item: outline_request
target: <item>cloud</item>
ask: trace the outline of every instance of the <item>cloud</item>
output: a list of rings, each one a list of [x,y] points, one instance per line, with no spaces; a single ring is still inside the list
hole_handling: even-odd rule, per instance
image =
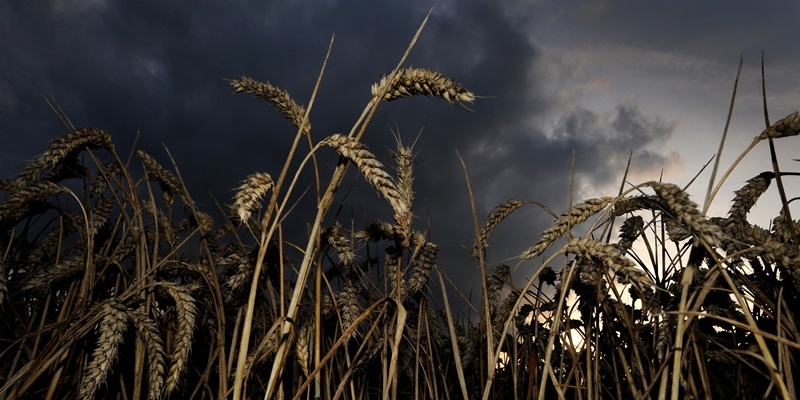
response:
[[[277,175],[295,130],[264,102],[233,93],[225,80],[246,74],[287,89],[298,102],[308,102],[332,33],[337,37],[311,116],[314,139],[349,130],[370,98],[370,86],[394,67],[429,8],[398,0],[383,2],[285,2],[183,3],[97,2],[85,7],[67,7],[64,1],[0,4],[0,50],[5,56],[0,63],[0,132],[23,135],[13,148],[1,146],[0,175],[13,177],[26,161],[45,149],[49,140],[65,130],[40,98],[53,96],[77,126],[96,126],[110,131],[118,147],[126,152],[138,137],[138,145],[168,164],[162,144],[170,149],[191,192],[203,206],[213,210],[214,198],[227,202],[239,180],[252,172],[265,171]],[[465,158],[480,217],[508,198],[538,200],[560,212],[566,210],[573,151],[580,188],[588,192],[617,184],[631,150],[635,170],[652,172],[669,166],[677,157],[658,151],[673,129],[670,123],[642,113],[634,103],[612,107],[611,111],[591,111],[580,106],[581,92],[605,87],[601,76],[571,82],[572,71],[553,69],[552,56],[531,38],[530,27],[537,23],[540,8],[478,0],[438,5],[407,63],[443,72],[482,97],[467,112],[435,99],[406,99],[381,105],[363,140],[381,160],[387,160],[386,149],[393,147],[393,129],[409,144],[422,129],[417,147],[417,222],[422,229],[430,218],[432,239],[441,245],[440,263],[465,285],[475,284],[478,270],[460,245],[472,246],[473,227],[464,174],[457,154]],[[516,255],[533,242],[552,219],[543,211],[530,209],[503,227],[489,251],[493,260]],[[356,175],[347,177],[360,188],[341,200],[343,208],[370,216],[385,216],[388,209]],[[313,210],[296,209],[294,217],[303,228]],[[547,84],[555,76],[562,76],[560,91]],[[330,151],[320,162],[334,158]]]

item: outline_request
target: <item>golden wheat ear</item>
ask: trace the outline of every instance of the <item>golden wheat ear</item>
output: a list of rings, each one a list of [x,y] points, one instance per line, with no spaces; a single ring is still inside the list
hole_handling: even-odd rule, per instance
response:
[[[253,212],[258,211],[261,207],[260,199],[274,186],[273,180],[269,174],[265,173],[255,173],[250,175],[242,181],[234,198],[233,210],[242,223],[246,223],[249,219]]]
[[[284,90],[274,86],[268,82],[264,83],[255,80],[249,77],[244,76],[237,80],[228,81],[237,93],[247,93],[267,101],[272,104],[298,129],[303,125],[303,120],[306,112],[305,108],[294,101],[288,93]],[[309,135],[311,127],[310,123],[306,122],[303,129],[303,134]]]
[[[374,97],[380,97],[383,92],[382,99],[386,101],[392,101],[401,98],[422,95],[441,98],[452,104],[472,103],[476,97],[473,93],[451,79],[442,74],[428,69],[405,68],[399,70],[393,75],[385,76],[377,83],[372,86],[371,92]]]

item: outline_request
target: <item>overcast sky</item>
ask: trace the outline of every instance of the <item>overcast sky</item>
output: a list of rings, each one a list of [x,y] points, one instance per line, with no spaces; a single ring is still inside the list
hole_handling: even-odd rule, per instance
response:
[[[789,1],[443,1],[150,1],[56,0],[0,3],[0,178],[12,178],[65,129],[42,99],[53,97],[77,127],[95,126],[110,132],[120,153],[128,153],[139,131],[139,146],[168,166],[164,145],[170,149],[193,196],[211,211],[214,198],[229,200],[240,179],[261,170],[277,176],[295,130],[274,110],[259,100],[234,94],[225,80],[245,75],[285,88],[298,102],[307,103],[332,34],[337,34],[331,59],[311,115],[313,140],[348,131],[370,98],[370,86],[395,66],[429,9],[434,6],[430,20],[407,64],[441,71],[482,97],[467,111],[433,99],[415,98],[382,104],[363,141],[384,161],[396,131],[408,145],[422,132],[415,146],[418,229],[431,225],[431,239],[441,245],[440,263],[461,282],[476,277],[478,271],[460,244],[472,245],[473,229],[465,182],[457,151],[467,163],[480,216],[509,198],[537,200],[559,213],[567,209],[570,169],[575,154],[577,199],[616,193],[629,154],[633,151],[633,183],[660,178],[684,185],[716,151],[724,125],[740,54],[745,58],[727,149],[721,161],[724,168],[764,128],[760,84],[760,56],[765,51],[768,95],[772,122],[800,108],[800,36],[796,35],[800,3]],[[543,210],[526,207],[501,227],[489,250],[490,263],[513,257],[535,242],[551,219]],[[769,166],[766,148],[758,148],[716,203],[725,211],[734,189]],[[390,209],[371,192],[345,199],[345,210],[371,218],[385,217]],[[786,160],[799,157],[797,140],[787,139],[780,146]],[[709,174],[703,174],[693,193],[704,193]],[[530,276],[530,262],[517,270],[518,277]]]

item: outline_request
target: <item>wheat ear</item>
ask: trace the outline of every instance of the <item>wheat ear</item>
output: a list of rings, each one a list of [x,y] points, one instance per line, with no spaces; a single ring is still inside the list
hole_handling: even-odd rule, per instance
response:
[[[172,360],[166,382],[166,389],[165,393],[167,398],[177,387],[183,370],[187,363],[191,347],[197,311],[194,300],[185,287],[173,283],[163,282],[159,282],[158,285],[166,290],[175,303],[176,323],[176,331],[174,335],[173,343]]]
[[[552,226],[543,232],[539,241],[522,254],[520,258],[527,259],[536,257],[539,255],[559,238],[566,233],[568,228],[577,225],[602,210],[612,202],[616,198],[612,197],[604,197],[587,200],[583,203],[577,205],[569,212],[561,215]]]
[[[607,268],[612,270],[618,277],[622,278],[623,282],[628,281],[636,287],[640,288],[651,283],[645,272],[637,268],[633,262],[623,256],[615,246],[591,239],[587,238],[576,238],[569,242],[560,252],[575,254],[601,263]]]
[[[238,80],[233,80],[229,82],[234,88],[237,94],[243,92],[265,100],[274,105],[295,127],[300,128],[306,111],[304,107],[295,102],[286,91],[274,86],[268,82],[264,83],[260,82],[248,77],[243,76]],[[303,134],[309,135],[311,127],[310,123],[306,122]]]
[[[358,301],[357,294],[358,289],[354,284],[351,279],[346,279],[343,290],[336,294],[336,301],[341,312],[342,324],[342,332],[345,332],[353,324],[360,314],[360,305]]]
[[[405,97],[420,95],[442,98],[450,103],[472,103],[475,99],[475,95],[451,79],[437,72],[427,69],[405,68],[399,70],[392,76],[385,76],[377,83],[372,86],[372,95],[378,97],[381,93],[385,93],[383,100],[390,101]]]
[[[770,138],[776,139],[784,137],[793,136],[800,134],[800,112],[795,112],[776,122],[762,132],[756,139],[758,141]]]
[[[472,252],[473,257],[477,259],[480,255],[480,252],[484,250],[488,247],[488,241],[491,234],[495,229],[499,223],[509,216],[513,212],[523,205],[522,201],[512,199],[505,202],[496,207],[484,220],[480,229],[480,233]]]
[[[90,148],[104,148],[109,150],[113,150],[113,146],[110,135],[106,132],[102,130],[94,128],[84,128],[71,131],[55,139],[51,144],[47,151],[40,155],[23,170],[18,177],[18,185],[21,186],[38,178],[46,169],[55,167],[70,155],[79,150]]]
[[[391,177],[382,169],[383,164],[378,161],[373,154],[366,150],[365,145],[352,138],[339,134],[335,134],[323,140],[323,143],[333,148],[343,157],[356,164],[359,169],[365,177],[391,205],[396,214],[402,215],[409,211],[408,206],[397,189]]]
[[[260,172],[249,175],[240,185],[237,192],[234,197],[234,202],[233,209],[241,222],[245,222],[250,218],[251,214],[261,208],[260,200],[274,185],[273,181],[270,175],[266,173]]]
[[[707,220],[698,209],[697,204],[690,200],[689,196],[686,192],[676,185],[662,182],[651,181],[642,185],[653,188],[656,194],[667,207],[680,225],[688,229],[691,235],[700,238],[710,245],[718,245],[722,240],[722,230],[716,225]],[[680,232],[677,227],[673,227],[676,233]]]
[[[84,372],[79,388],[79,398],[86,400],[93,399],[99,386],[105,382],[109,370],[117,358],[119,345],[122,341],[128,319],[128,314],[125,307],[115,299],[109,299],[98,308],[101,318],[99,329],[100,335],[97,342],[97,346],[92,354],[91,360]]]
[[[166,202],[170,205],[173,203],[173,195],[177,195],[186,205],[192,205],[193,203],[190,199],[178,180],[172,173],[161,166],[152,156],[141,150],[137,150],[135,153],[137,157],[141,159],[147,168],[146,173],[147,179],[158,182],[162,190]]]
[[[408,287],[411,293],[421,292],[427,284],[431,271],[435,265],[437,253],[438,253],[438,246],[434,243],[425,241],[421,246],[421,249],[415,259],[414,269],[408,281]]]
[[[18,212],[22,211],[27,204],[34,200],[55,195],[67,190],[64,187],[48,181],[42,181],[40,182],[34,182],[15,191],[0,205],[0,223],[13,219]]]
[[[148,399],[162,399],[166,369],[164,345],[155,322],[151,319],[143,312],[137,309],[131,309],[127,312],[135,324],[139,336],[144,343],[148,362]]]

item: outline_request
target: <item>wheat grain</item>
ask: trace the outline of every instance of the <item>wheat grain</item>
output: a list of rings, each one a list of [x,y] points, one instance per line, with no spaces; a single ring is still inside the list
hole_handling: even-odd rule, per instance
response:
[[[276,87],[268,82],[264,83],[260,82],[248,77],[243,76],[238,80],[233,80],[229,82],[235,89],[236,93],[244,92],[265,100],[272,104],[297,128],[301,127],[306,112],[305,108],[294,101],[286,91]],[[303,130],[303,134],[309,135],[311,124],[307,121]]]
[[[410,68],[397,70],[395,75],[385,76],[377,83],[372,86],[372,96],[377,97],[383,96],[383,100],[390,101],[409,96],[422,95],[436,97],[444,99],[450,103],[460,104],[465,102],[470,103],[475,100],[475,95],[451,79],[437,72],[426,69]]]
[[[165,394],[168,398],[172,392],[177,388],[180,378],[187,363],[192,344],[193,335],[197,310],[194,299],[185,287],[173,283],[163,282],[157,283],[168,293],[175,303],[176,325],[176,330],[173,341],[172,361],[169,369],[169,373],[166,380],[166,387]]]
[[[166,369],[164,345],[155,322],[148,317],[145,313],[137,309],[129,309],[128,313],[137,328],[137,333],[144,343],[148,362],[148,399],[158,399],[162,398]]]
[[[603,197],[594,199],[587,200],[583,203],[577,205],[567,213],[561,215],[552,226],[543,232],[539,241],[531,247],[526,250],[521,256],[524,260],[536,257],[540,254],[560,237],[566,233],[567,229],[580,223],[602,210],[612,202],[616,198],[612,197]]]
[[[113,146],[110,135],[102,130],[94,128],[84,128],[70,131],[54,140],[46,151],[31,162],[18,176],[17,185],[21,187],[30,182],[38,178],[46,169],[55,167],[70,155],[79,150],[86,149],[104,148],[109,150],[113,150]]]
[[[252,213],[253,213],[261,208],[260,200],[273,186],[273,181],[270,175],[266,173],[260,172],[249,175],[240,185],[237,192],[234,197],[234,202],[233,209],[240,221],[244,222],[248,221]]]
[[[105,382],[108,372],[117,358],[119,345],[123,339],[123,334],[127,328],[128,315],[124,306],[115,299],[109,299],[97,308],[101,319],[99,327],[99,336],[96,347],[92,354],[91,360],[84,371],[79,388],[79,398],[86,400],[93,399],[99,386]]]
[[[785,137],[798,135],[800,132],[800,113],[795,112],[778,121],[768,128],[763,131],[755,140],[764,140],[770,138],[775,139]]]
[[[390,204],[396,214],[402,215],[410,211],[407,204],[402,198],[390,176],[382,169],[383,165],[366,148],[363,144],[351,138],[340,134],[335,134],[323,140],[323,143],[337,150],[340,155],[355,163],[367,180]]]

